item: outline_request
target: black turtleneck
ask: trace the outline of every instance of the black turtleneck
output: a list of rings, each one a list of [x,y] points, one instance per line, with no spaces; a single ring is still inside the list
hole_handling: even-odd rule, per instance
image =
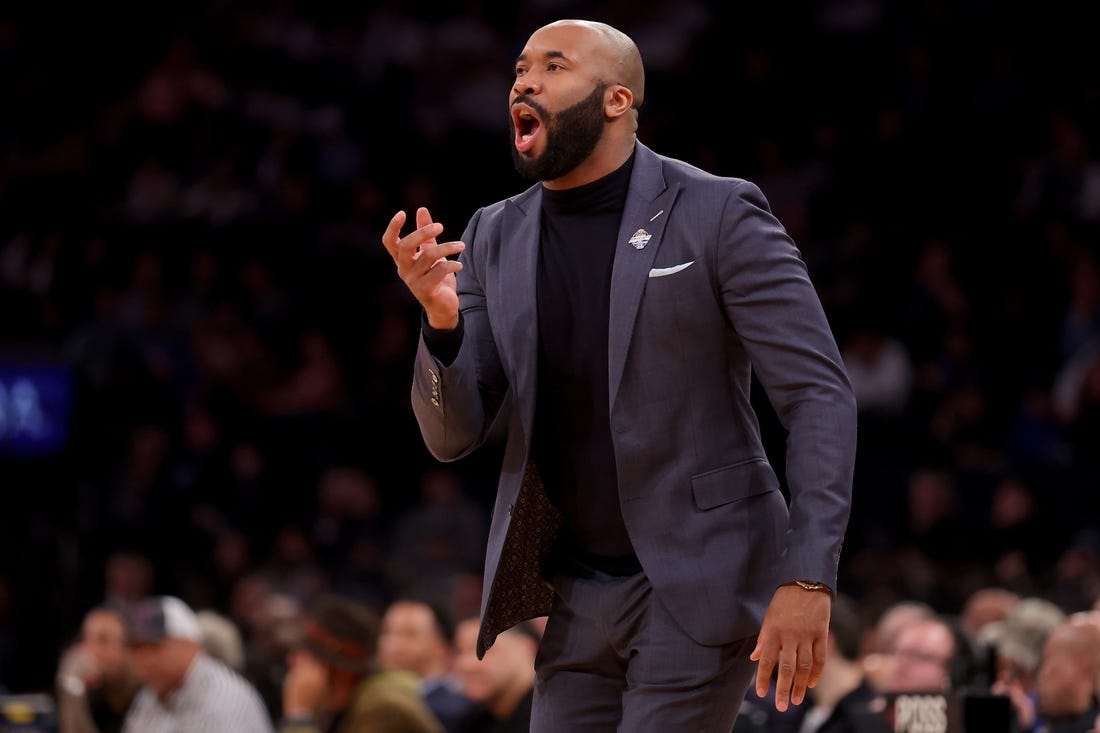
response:
[[[559,555],[614,574],[628,574],[640,569],[625,527],[618,498],[618,482],[609,418],[608,334],[610,285],[618,231],[627,195],[634,155],[621,168],[589,184],[566,190],[544,189],[537,277],[537,309],[539,340],[536,407],[532,451],[549,498],[566,517],[566,530],[556,551]],[[465,330],[461,319],[453,331],[437,331],[421,319],[427,347],[446,366],[454,361]]]
[[[597,568],[613,571],[634,569],[636,564],[619,505],[617,474],[609,420],[608,342],[610,285],[617,238],[633,165],[633,155],[621,168],[584,186],[563,190],[544,189],[537,280],[537,302],[539,333],[538,388],[532,448],[549,497],[565,514],[568,530],[559,549]]]

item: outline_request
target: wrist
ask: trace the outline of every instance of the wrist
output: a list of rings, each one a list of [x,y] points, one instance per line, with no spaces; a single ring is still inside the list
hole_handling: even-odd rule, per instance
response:
[[[459,320],[459,316],[458,312],[442,314],[425,313],[428,325],[433,329],[439,331],[449,331],[453,330],[457,327]]]
[[[782,585],[801,589],[808,592],[823,592],[831,595],[832,589],[825,583],[818,581],[800,579],[791,581]]]

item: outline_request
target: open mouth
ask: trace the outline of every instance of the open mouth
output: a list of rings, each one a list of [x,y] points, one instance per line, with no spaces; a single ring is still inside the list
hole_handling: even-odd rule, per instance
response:
[[[512,114],[513,126],[515,130],[515,146],[518,151],[523,153],[528,152],[533,145],[535,140],[542,125],[541,121],[531,108],[523,104],[518,104],[513,107]]]

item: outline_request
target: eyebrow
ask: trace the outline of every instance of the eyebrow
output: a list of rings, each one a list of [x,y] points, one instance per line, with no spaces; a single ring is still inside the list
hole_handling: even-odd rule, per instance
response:
[[[549,50],[541,54],[543,58],[558,58],[568,60],[568,58],[564,52],[557,50]],[[524,53],[519,55],[516,61],[517,64],[523,61],[528,61],[528,55]]]

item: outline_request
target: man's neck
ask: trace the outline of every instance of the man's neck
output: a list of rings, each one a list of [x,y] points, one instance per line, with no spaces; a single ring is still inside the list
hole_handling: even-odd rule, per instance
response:
[[[589,157],[566,175],[550,181],[543,181],[543,186],[551,190],[564,190],[578,187],[599,179],[617,170],[629,159],[634,150],[636,142],[636,137],[633,135],[621,140],[610,139],[600,143]]]

